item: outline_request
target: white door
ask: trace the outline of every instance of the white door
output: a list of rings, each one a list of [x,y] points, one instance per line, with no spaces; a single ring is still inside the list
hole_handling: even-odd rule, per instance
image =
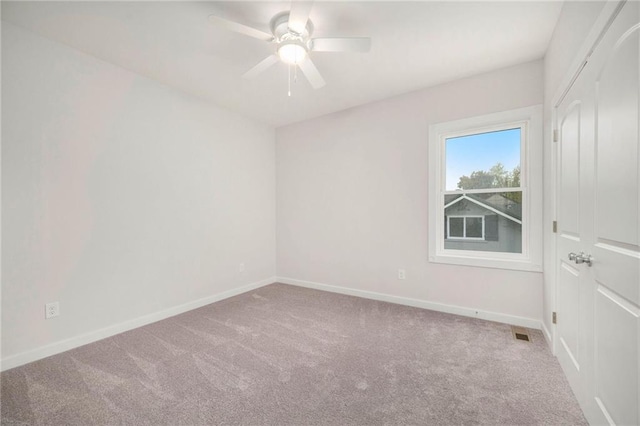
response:
[[[558,220],[557,303],[558,321],[556,331],[558,358],[590,424],[640,425],[640,302],[640,142],[640,3],[631,0],[624,5],[591,56],[586,66],[556,111],[558,134]]]
[[[557,109],[558,142],[557,153],[557,220],[558,224],[557,247],[557,300],[556,354],[577,397],[583,407],[587,396],[585,392],[588,386],[585,375],[581,374],[586,368],[586,334],[589,321],[585,307],[589,305],[589,296],[587,268],[575,263],[574,255],[579,253],[588,246],[588,229],[582,226],[590,209],[584,197],[585,166],[581,154],[585,153],[586,138],[593,137],[593,132],[589,133],[589,129],[593,127],[593,107],[583,95],[584,87],[583,80],[578,80]]]

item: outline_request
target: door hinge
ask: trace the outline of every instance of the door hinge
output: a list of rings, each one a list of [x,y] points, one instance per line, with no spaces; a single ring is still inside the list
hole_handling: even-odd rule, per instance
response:
[[[552,314],[552,322],[553,324],[557,324],[557,314],[558,313],[554,312]]]
[[[558,131],[559,130],[555,129],[553,131],[553,142],[558,142]]]
[[[553,233],[557,233],[557,221],[553,221],[552,228]]]

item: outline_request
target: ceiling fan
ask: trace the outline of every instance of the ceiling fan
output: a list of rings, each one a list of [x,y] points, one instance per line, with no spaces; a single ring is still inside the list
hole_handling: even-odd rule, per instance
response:
[[[366,52],[370,51],[371,41],[369,37],[310,38],[314,28],[309,16],[313,3],[309,1],[297,1],[293,0],[290,11],[281,12],[273,17],[270,22],[271,34],[248,26],[213,15],[209,16],[210,22],[235,32],[271,43],[275,44],[276,48],[275,53],[264,59],[244,74],[243,78],[252,79],[279,61],[294,67],[294,73],[299,68],[315,90],[327,84],[310,58],[310,52]],[[289,78],[291,73],[289,67]]]

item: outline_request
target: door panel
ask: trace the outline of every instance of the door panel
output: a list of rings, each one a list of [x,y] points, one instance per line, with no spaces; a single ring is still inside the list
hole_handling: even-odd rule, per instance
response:
[[[576,371],[580,370],[578,344],[580,330],[579,303],[572,303],[580,300],[580,290],[579,271],[572,265],[563,261],[560,268],[560,275],[558,292],[559,304],[567,308],[563,310],[562,320],[558,326],[559,340],[563,348]]]
[[[580,146],[580,102],[574,102],[568,106],[561,121],[560,130],[560,170],[559,177],[560,189],[559,196],[560,200],[558,212],[558,221],[561,226],[560,231],[561,237],[572,236],[579,238],[578,224],[579,224],[578,210],[579,202],[579,184],[580,174],[579,170]]]
[[[601,73],[596,83],[598,88],[597,113],[598,136],[596,142],[596,196],[597,204],[596,227],[597,237],[613,242],[638,248],[638,115],[639,65],[638,67],[639,32],[636,28],[622,36],[616,43],[613,51],[609,57],[605,59]]]
[[[601,283],[616,293],[627,299],[636,305],[640,305],[640,287],[638,283],[640,281],[637,250],[629,250],[618,246],[600,242],[595,245],[593,250],[594,262],[593,274],[596,281]]]
[[[640,292],[639,201],[640,197],[639,174],[639,123],[640,55],[639,8],[637,2],[628,2],[608,34],[613,45],[609,52],[594,57],[593,61],[599,71],[596,80],[596,131],[594,163],[594,242],[589,249],[595,258],[590,273],[591,279],[590,286],[596,290],[594,316],[594,367],[595,371],[594,398],[603,416],[615,424],[640,424],[640,367],[639,362],[640,326],[639,316]]]
[[[579,253],[582,246],[582,238],[580,226],[580,194],[582,177],[580,168],[582,151],[583,103],[577,96],[580,92],[576,86],[568,94],[558,111],[559,130],[558,151],[558,235],[557,240],[559,257],[558,261],[557,302],[562,309],[558,309],[558,322],[556,333],[558,339],[557,352],[558,359],[579,401],[587,397],[581,391],[585,386],[581,371],[582,357],[584,350],[581,335],[584,331],[583,313],[580,302],[584,300],[583,269],[568,259],[568,253]]]
[[[640,145],[640,2],[620,3],[619,12],[597,46],[563,101],[556,108],[559,137],[557,152],[558,175],[556,184],[558,212],[557,306],[558,322],[556,329],[558,358],[589,422],[593,424],[640,424]],[[592,262],[571,262],[566,255],[581,252]]]
[[[638,380],[637,367],[639,356],[638,350],[639,310],[637,306],[631,304],[608,290],[603,286],[599,286],[596,299],[596,334],[595,338],[596,346],[596,400],[604,415],[618,425],[635,425],[639,424],[638,411]]]

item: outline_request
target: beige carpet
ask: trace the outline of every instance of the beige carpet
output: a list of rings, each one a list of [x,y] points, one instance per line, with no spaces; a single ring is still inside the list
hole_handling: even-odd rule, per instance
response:
[[[507,325],[279,284],[272,285],[6,372],[1,375],[2,425],[29,424],[74,425],[115,424],[139,425],[186,424],[305,425],[328,424],[336,425],[543,424],[587,424],[555,358],[550,352],[540,332],[532,331],[532,343],[515,340]]]

